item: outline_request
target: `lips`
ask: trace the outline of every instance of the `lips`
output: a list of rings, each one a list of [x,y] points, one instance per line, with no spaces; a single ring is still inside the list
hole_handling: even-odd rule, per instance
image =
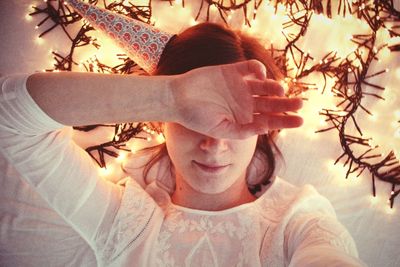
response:
[[[194,160],[191,162],[198,168],[203,171],[207,173],[212,173],[216,174],[224,171],[232,164],[228,164],[210,163],[201,163]]]

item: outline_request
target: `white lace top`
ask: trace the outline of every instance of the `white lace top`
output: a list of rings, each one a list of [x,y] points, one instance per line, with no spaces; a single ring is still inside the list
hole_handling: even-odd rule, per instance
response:
[[[1,93],[0,98],[0,150],[21,174],[78,233],[85,239],[95,252],[99,266],[296,266],[360,266],[354,241],[344,227],[337,221],[334,211],[327,199],[318,194],[312,186],[296,187],[289,184],[280,178],[276,178],[264,194],[255,201],[222,211],[215,212],[195,210],[174,205],[171,201],[169,194],[155,181],[144,189],[132,178],[127,178],[117,185],[99,178],[96,167],[88,155],[71,140],[71,127],[65,127],[48,117],[31,98],[25,87],[26,75],[0,78]]]

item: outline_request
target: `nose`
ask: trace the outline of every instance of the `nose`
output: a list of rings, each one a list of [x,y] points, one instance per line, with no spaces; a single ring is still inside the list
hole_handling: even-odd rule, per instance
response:
[[[228,150],[228,140],[224,139],[218,139],[210,137],[206,137],[200,141],[200,149],[206,152],[216,154],[221,153],[227,150]]]

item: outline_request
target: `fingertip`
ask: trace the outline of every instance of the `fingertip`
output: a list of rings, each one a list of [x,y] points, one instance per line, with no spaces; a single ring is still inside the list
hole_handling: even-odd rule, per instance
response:
[[[304,124],[304,120],[303,117],[298,116],[298,127],[302,126]]]
[[[291,118],[289,122],[288,120],[287,128],[296,128],[301,127],[304,123],[304,119],[300,116],[295,115],[291,116]]]
[[[301,109],[303,106],[303,99],[301,98],[295,98],[296,100],[297,109]]]
[[[268,79],[266,81],[266,85],[269,86],[273,86],[275,92],[275,96],[276,95],[280,97],[284,97],[285,95],[285,90],[283,86],[278,82],[276,80]]]
[[[249,60],[249,70],[250,72],[255,74],[257,79],[263,80],[266,79],[267,75],[266,68],[264,64],[259,61],[255,59],[251,59],[253,60]]]

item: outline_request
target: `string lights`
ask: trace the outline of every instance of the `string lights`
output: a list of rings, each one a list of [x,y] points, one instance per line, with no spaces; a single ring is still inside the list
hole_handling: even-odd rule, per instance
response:
[[[393,71],[387,68],[376,71],[373,67],[384,58],[391,56],[397,57],[400,50],[400,13],[395,7],[393,1],[347,0],[330,1],[314,0],[250,0],[236,1],[198,0],[200,3],[187,23],[192,26],[202,20],[209,21],[218,17],[222,23],[230,25],[236,23],[235,17],[240,15],[243,19],[241,27],[251,34],[262,35],[263,27],[274,28],[269,23],[279,24],[280,33],[269,35],[274,39],[268,40],[265,46],[271,53],[286,78],[281,82],[289,96],[304,96],[306,92],[318,90],[321,94],[330,93],[338,102],[332,107],[326,107],[319,111],[318,125],[323,128],[315,132],[337,131],[338,139],[343,151],[333,164],[342,162],[346,170],[345,175],[346,179],[353,174],[358,177],[365,171],[370,172],[372,183],[372,202],[376,200],[376,179],[392,184],[388,207],[392,208],[395,199],[400,193],[400,181],[399,146],[393,148],[384,154],[379,152],[380,147],[371,136],[366,136],[356,117],[360,112],[373,119],[377,119],[378,115],[366,107],[364,101],[371,98],[387,102],[387,89],[384,85],[376,84],[375,78],[388,74],[400,76],[400,67]],[[46,71],[70,71],[75,67],[88,72],[115,73],[126,74],[135,73],[144,74],[135,63],[124,54],[116,54],[117,65],[110,66],[100,61],[99,57],[93,56],[87,60],[76,61],[75,51],[82,47],[100,48],[99,40],[93,36],[93,28],[82,20],[80,16],[59,0],[47,0],[40,7],[36,6],[27,18],[37,15],[44,18],[37,24],[37,29],[43,29],[39,35],[40,39],[54,29],[61,28],[71,42],[70,50],[65,53],[53,51],[54,69]],[[347,35],[337,42],[346,42],[350,45],[345,48],[338,47],[319,58],[314,55],[310,50],[304,51],[301,46],[302,39],[311,28],[311,21],[316,20],[325,25],[332,25],[335,18],[341,18],[344,23],[351,18],[361,24],[359,33]],[[149,141],[164,142],[163,136],[157,128],[150,124],[128,124],[106,125],[115,129],[115,133],[111,141],[87,148],[88,152],[101,168],[106,168],[105,154],[123,160],[120,151],[130,151],[126,144],[131,138],[139,138]],[[145,4],[135,5],[133,1],[106,1],[88,0],[92,4],[97,4],[115,12],[149,23],[161,23],[159,19],[153,16],[152,4],[150,0]],[[400,136],[400,110],[394,112],[392,123],[394,130],[393,139],[399,142]],[[189,4],[184,1],[161,0],[158,4],[168,5],[172,8],[180,6],[187,11]],[[322,82],[316,82],[311,79],[312,74],[322,76]],[[81,26],[73,35],[68,25]],[[76,128],[87,131],[99,125]],[[141,132],[146,132],[147,137],[138,137]]]

